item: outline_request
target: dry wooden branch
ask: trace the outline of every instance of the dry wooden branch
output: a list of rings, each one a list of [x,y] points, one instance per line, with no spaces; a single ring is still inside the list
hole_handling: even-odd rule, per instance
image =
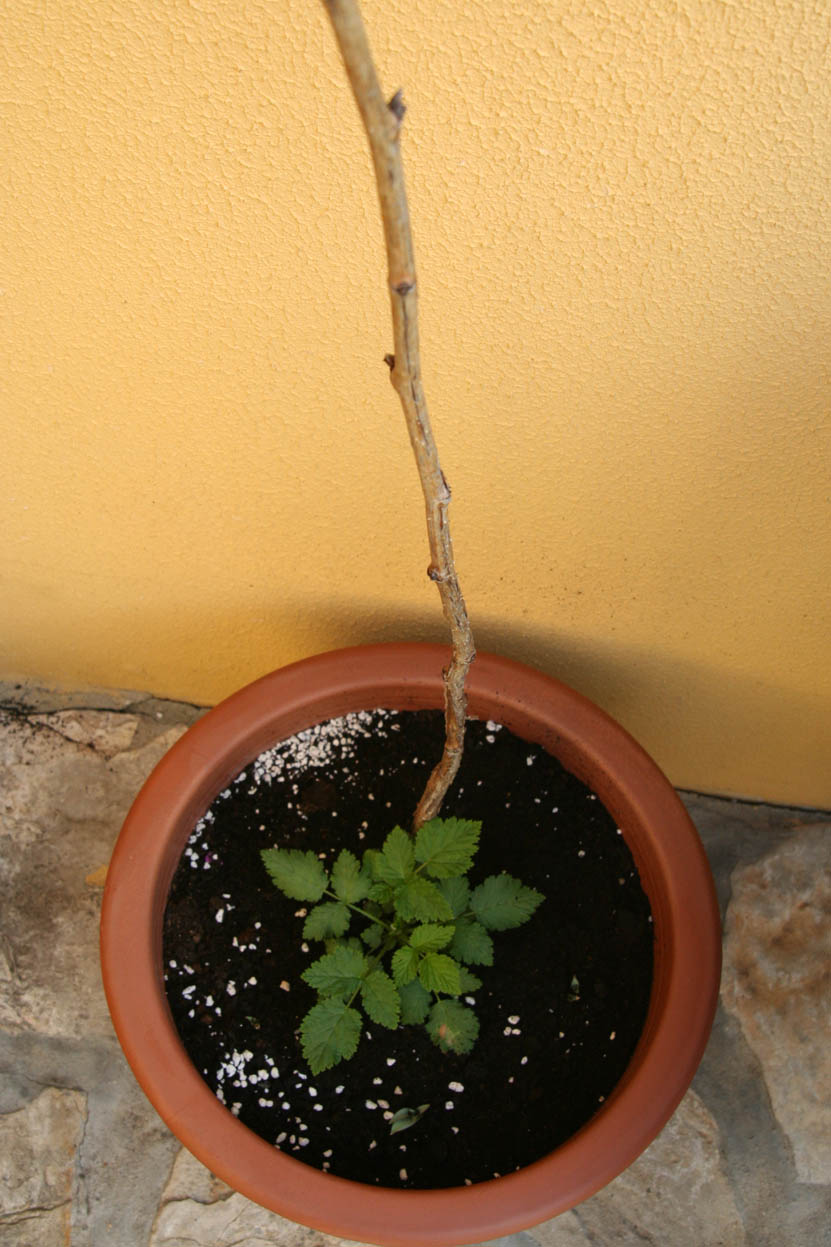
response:
[[[387,103],[382,93],[356,0],[324,0],[370,145],[385,236],[394,338],[394,354],[384,357],[402,405],[424,495],[431,560],[427,575],[437,583],[452,642],[452,660],[444,672],[446,733],[442,758],[432,771],[413,818],[416,829],[438,813],[462,758],[466,710],[465,678],[476,651],[454,564],[448,517],[450,490],[440,466],[422,387],[418,335],[416,274],[399,139],[404,109],[400,90]]]

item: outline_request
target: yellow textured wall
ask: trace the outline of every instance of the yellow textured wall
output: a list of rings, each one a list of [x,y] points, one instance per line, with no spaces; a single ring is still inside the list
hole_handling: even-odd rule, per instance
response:
[[[454,542],[479,645],[542,665],[598,700],[643,740],[679,786],[831,806],[829,632],[829,435],[831,10],[825,0],[474,0],[365,0],[364,12],[386,87],[406,90],[405,154],[419,265],[425,381],[445,470],[454,488]],[[318,0],[11,2],[5,6],[0,54],[2,149],[0,673],[77,685],[116,685],[209,703],[272,667],[322,649],[365,640],[445,636],[427,564],[420,493],[383,355],[391,347],[379,225],[367,154],[324,11]]]

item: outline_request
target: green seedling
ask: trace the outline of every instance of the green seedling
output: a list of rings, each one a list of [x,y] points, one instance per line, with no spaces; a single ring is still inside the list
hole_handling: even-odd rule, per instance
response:
[[[364,1021],[358,1005],[372,1022],[394,1030],[400,1025],[423,1024],[434,1043],[444,1052],[467,1053],[473,1048],[480,1027],[473,1009],[459,1000],[483,985],[469,967],[493,965],[493,941],[490,933],[520,926],[530,918],[545,897],[507,873],[490,876],[473,888],[467,878],[477,851],[481,825],[478,821],[436,818],[424,823],[413,837],[400,827],[392,828],[380,850],[367,849],[360,860],[347,849],[340,851],[329,873],[314,851],[274,848],[260,852],[274,885],[291,899],[315,904],[303,921],[302,939],[322,941],[326,950],[301,976],[319,995],[299,1027],[304,1058],[315,1075],[355,1055]]]
[[[429,1103],[418,1106],[417,1108],[405,1107],[400,1109],[394,1113],[390,1123],[390,1133],[391,1135],[407,1129],[416,1124],[430,1107]]]

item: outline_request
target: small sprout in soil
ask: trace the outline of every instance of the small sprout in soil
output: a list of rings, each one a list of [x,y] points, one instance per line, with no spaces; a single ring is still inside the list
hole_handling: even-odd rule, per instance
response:
[[[579,980],[575,974],[571,979],[569,991],[567,995],[567,1000],[570,1002],[574,1002],[580,999],[580,987]]]
[[[315,1075],[354,1055],[365,1023],[357,1003],[372,1022],[390,1029],[421,1023],[442,1052],[469,1053],[476,1040],[480,1027],[473,1009],[460,1002],[483,983],[469,967],[493,965],[493,933],[521,926],[533,915],[545,896],[507,873],[493,874],[474,887],[467,878],[478,846],[481,822],[454,818],[425,822],[413,836],[395,826],[379,849],[365,849],[361,859],[343,848],[329,871],[315,852],[274,847],[260,854],[274,885],[292,900],[312,903],[302,927],[302,941],[322,941],[326,951],[303,972],[302,979],[318,992],[318,1001],[305,1016],[299,1030],[304,1057]]]
[[[400,1109],[391,1115],[390,1124],[390,1135],[394,1134],[409,1128],[418,1122],[430,1107],[430,1104],[423,1104],[415,1108],[405,1107]]]

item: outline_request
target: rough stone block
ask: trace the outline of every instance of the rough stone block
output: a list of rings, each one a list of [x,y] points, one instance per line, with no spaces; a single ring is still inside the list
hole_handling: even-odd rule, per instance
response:
[[[86,1099],[80,1092],[48,1088],[22,1109],[0,1116],[0,1233],[3,1243],[17,1246],[60,1247],[70,1241],[71,1206],[77,1151],[83,1132],[86,1115]]]
[[[102,890],[85,882],[88,876],[108,861],[123,818],[149,771],[184,730],[181,726],[170,728],[142,747],[118,752],[136,734],[135,716],[73,711],[39,716],[37,723],[0,715],[0,855],[4,863],[0,891],[0,1027],[10,1033],[32,1031],[39,1034],[82,1038],[112,1034],[98,966],[98,928]],[[78,739],[68,739],[68,724]]]
[[[149,1247],[284,1247],[362,1247],[296,1224],[266,1210],[237,1193],[214,1176],[183,1148],[177,1157],[161,1200]]]
[[[831,827],[823,824],[807,827],[752,865],[739,867],[733,874],[732,898],[727,912],[722,995],[724,1006],[737,1018],[746,1040],[761,1065],[776,1118],[790,1141],[799,1180],[806,1183],[831,1183],[831,1129],[828,1122],[831,1087]]]

